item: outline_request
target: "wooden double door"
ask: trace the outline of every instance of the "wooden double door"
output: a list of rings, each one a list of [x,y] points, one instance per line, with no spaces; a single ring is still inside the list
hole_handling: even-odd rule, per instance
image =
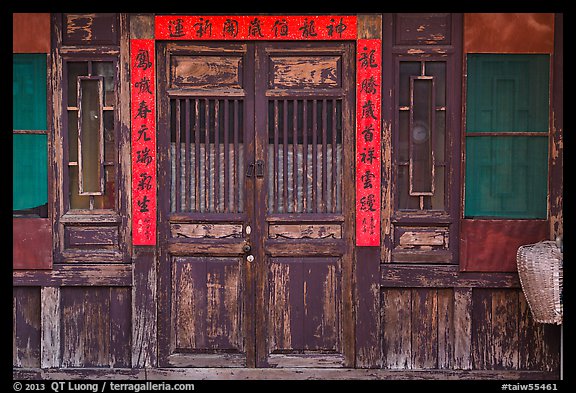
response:
[[[354,365],[353,270],[354,154],[354,43],[300,42],[158,42],[158,198],[159,202],[158,279],[159,362],[161,366],[202,367],[348,367]]]

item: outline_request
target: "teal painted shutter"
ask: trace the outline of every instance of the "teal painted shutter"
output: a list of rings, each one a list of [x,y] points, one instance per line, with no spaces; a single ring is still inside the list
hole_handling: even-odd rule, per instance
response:
[[[485,217],[539,219],[547,216],[549,93],[549,55],[468,54],[468,69],[466,133],[466,164],[465,217]],[[533,132],[529,135],[513,133]],[[475,133],[491,133],[480,136]]]
[[[30,209],[47,203],[47,135],[37,134],[15,134],[13,137],[13,210],[17,210]]]
[[[47,68],[46,63],[47,59],[46,54],[13,54],[13,130],[47,130],[47,103],[46,99],[47,89]]]
[[[13,54],[13,130],[35,130],[46,131],[47,127],[47,62],[46,54]],[[29,209],[46,204],[48,192],[47,162],[47,135],[35,133],[29,134],[13,133],[13,210]]]

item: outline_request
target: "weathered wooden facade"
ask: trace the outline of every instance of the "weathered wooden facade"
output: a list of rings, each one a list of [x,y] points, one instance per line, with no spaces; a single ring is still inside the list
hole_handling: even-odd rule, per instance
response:
[[[534,322],[516,271],[517,246],[562,236],[563,154],[563,14],[433,14],[215,15],[96,14],[13,14],[14,77],[13,370],[14,378],[193,378],[560,379],[561,362],[561,327]]]

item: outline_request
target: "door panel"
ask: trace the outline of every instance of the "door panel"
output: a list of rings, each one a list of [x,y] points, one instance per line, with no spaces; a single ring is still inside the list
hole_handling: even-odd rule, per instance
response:
[[[348,43],[274,43],[262,43],[256,47],[256,74],[268,76],[256,80],[256,158],[265,164],[265,179],[256,179],[256,209],[259,237],[257,255],[256,307],[265,312],[257,313],[256,325],[257,365],[279,367],[328,367],[353,365],[353,337],[351,270],[353,191],[346,179],[353,179],[353,122],[352,109],[354,80],[342,77],[352,71],[353,45]]]
[[[159,114],[159,191],[161,208],[159,212],[159,313],[160,317],[159,334],[160,363],[164,366],[199,367],[242,367],[253,364],[254,353],[253,314],[253,274],[245,258],[245,247],[251,242],[245,228],[253,212],[253,186],[245,180],[246,162],[253,161],[254,152],[253,99],[253,48],[245,44],[213,44],[160,43],[158,72],[160,105]]]
[[[159,192],[162,207],[159,211],[159,320],[160,362],[162,366],[203,367],[325,367],[353,365],[352,275],[353,187],[344,185],[344,178],[353,179],[353,81],[343,77],[345,71],[352,72],[353,44],[331,43],[269,43],[265,42],[192,44],[159,42],[159,134]]]

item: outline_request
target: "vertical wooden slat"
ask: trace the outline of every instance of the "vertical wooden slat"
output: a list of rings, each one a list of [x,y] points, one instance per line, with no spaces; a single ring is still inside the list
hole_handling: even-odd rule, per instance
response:
[[[131,367],[131,329],[130,306],[131,302],[130,289],[125,288],[111,287],[110,290],[110,366],[114,368],[117,367]]]
[[[180,107],[181,103],[180,99],[176,99],[175,102],[175,123],[176,128],[175,153],[175,180],[174,178],[175,186],[175,212],[181,212],[181,146],[181,116]]]
[[[204,199],[205,197],[204,211],[209,212],[209,194],[211,193],[209,181],[210,175],[210,151],[209,144],[210,146],[209,129],[209,111],[210,103],[209,99],[205,99],[205,119],[204,124],[205,130],[204,153],[204,191]]]
[[[293,139],[292,143],[293,167],[293,212],[298,212],[298,167],[298,139],[297,116],[297,100],[292,100],[293,112]]]
[[[454,317],[454,291],[450,288],[446,289],[437,289],[437,295],[438,315],[437,319],[438,323],[438,362],[437,367],[440,369],[453,369],[454,349],[454,325],[453,321]]]
[[[337,172],[337,101],[335,98],[332,102],[332,130],[331,128],[332,136],[332,162],[331,193],[332,213],[337,212],[337,202],[338,198],[337,193],[337,183],[339,178],[339,174]]]
[[[472,321],[471,317],[472,309],[472,288],[455,288],[454,291],[454,352],[454,368],[468,370],[472,368]]]
[[[41,294],[41,368],[49,368],[60,367],[61,347],[61,336],[60,332],[61,322],[60,293],[60,288],[56,287],[41,287]]]
[[[158,337],[158,321],[164,317],[161,309],[158,314],[155,310],[160,298],[157,294],[158,271],[155,264],[157,257],[153,248],[138,247],[132,257],[133,271],[132,303],[131,304],[132,318],[131,322],[132,328],[132,367],[138,368],[151,367],[156,366],[158,353],[164,351],[164,349],[156,350]],[[166,266],[165,270],[169,270],[170,266]],[[165,296],[168,294],[159,294]]]
[[[272,212],[279,212],[279,200],[278,169],[278,159],[279,161],[278,150],[279,137],[278,122],[278,101],[274,100],[273,104],[274,112],[273,118],[274,140],[274,156],[273,165],[274,181],[273,185],[274,189],[273,193],[274,197],[272,203],[273,201],[273,207]]]
[[[303,194],[303,212],[307,212],[308,204],[307,200],[308,198],[308,161],[307,157],[308,153],[308,112],[307,110],[308,102],[305,98],[303,101],[302,127],[303,135],[303,156],[302,154],[303,161],[302,165],[303,175],[302,196]]]
[[[240,191],[239,174],[239,126],[238,122],[239,117],[238,113],[239,109],[238,100],[234,100],[234,123],[233,127],[234,139],[234,157],[233,178],[234,190],[233,212],[239,212],[239,195]]]
[[[40,353],[41,341],[41,310],[40,287],[13,287],[13,367],[34,368],[40,367],[41,359]]]
[[[283,110],[282,119],[283,123],[282,127],[283,133],[283,212],[286,213],[288,212],[288,143],[287,108],[287,100],[283,100]]]
[[[191,209],[191,168],[190,136],[191,131],[190,128],[190,99],[187,98],[185,101],[185,160],[185,209],[188,213]]]
[[[412,327],[413,331],[411,343],[412,368],[437,368],[437,349],[438,342],[437,331],[437,294],[435,289],[431,288],[420,288],[412,290]]]
[[[317,142],[317,121],[318,123],[317,114],[317,100],[315,99],[313,100],[312,125],[312,172],[312,204],[314,213],[318,212],[317,187],[318,187],[317,174],[317,163],[318,159]]]
[[[224,123],[223,127],[224,137],[224,164],[224,190],[223,188],[224,196],[224,207],[223,211],[227,213],[230,209],[229,186],[230,177],[229,158],[229,110],[230,102],[227,98],[224,102]]]
[[[194,103],[194,112],[195,116],[194,121],[194,130],[195,134],[194,139],[195,155],[194,153],[195,161],[195,189],[194,193],[195,197],[195,211],[198,212],[200,211],[200,125],[199,121],[200,117],[199,100],[195,98]]]
[[[475,289],[473,293],[472,309],[472,365],[474,369],[482,369],[489,370],[493,369],[493,354],[492,319],[492,289]]]
[[[383,321],[382,325],[383,333],[383,351],[384,367],[394,369],[406,369],[412,368],[411,345],[412,326],[411,311],[412,302],[410,289],[385,289],[383,293],[382,305],[383,311]]]
[[[220,110],[219,99],[214,99],[214,144],[215,148],[214,153],[214,174],[213,178],[214,190],[214,211],[217,212],[219,211],[219,205],[220,195],[219,197],[220,179],[219,171],[220,169],[219,165],[220,159],[219,136],[219,112]]]
[[[517,369],[519,364],[518,357],[519,356],[518,349],[518,292],[514,289],[506,289],[504,290],[494,290],[492,296],[492,314],[493,320],[491,336],[493,337],[494,343],[493,347],[494,353],[494,369]]]
[[[320,203],[321,207],[321,212],[326,213],[327,185],[327,122],[327,100],[323,98],[322,105],[322,188],[321,195],[322,195]]]

